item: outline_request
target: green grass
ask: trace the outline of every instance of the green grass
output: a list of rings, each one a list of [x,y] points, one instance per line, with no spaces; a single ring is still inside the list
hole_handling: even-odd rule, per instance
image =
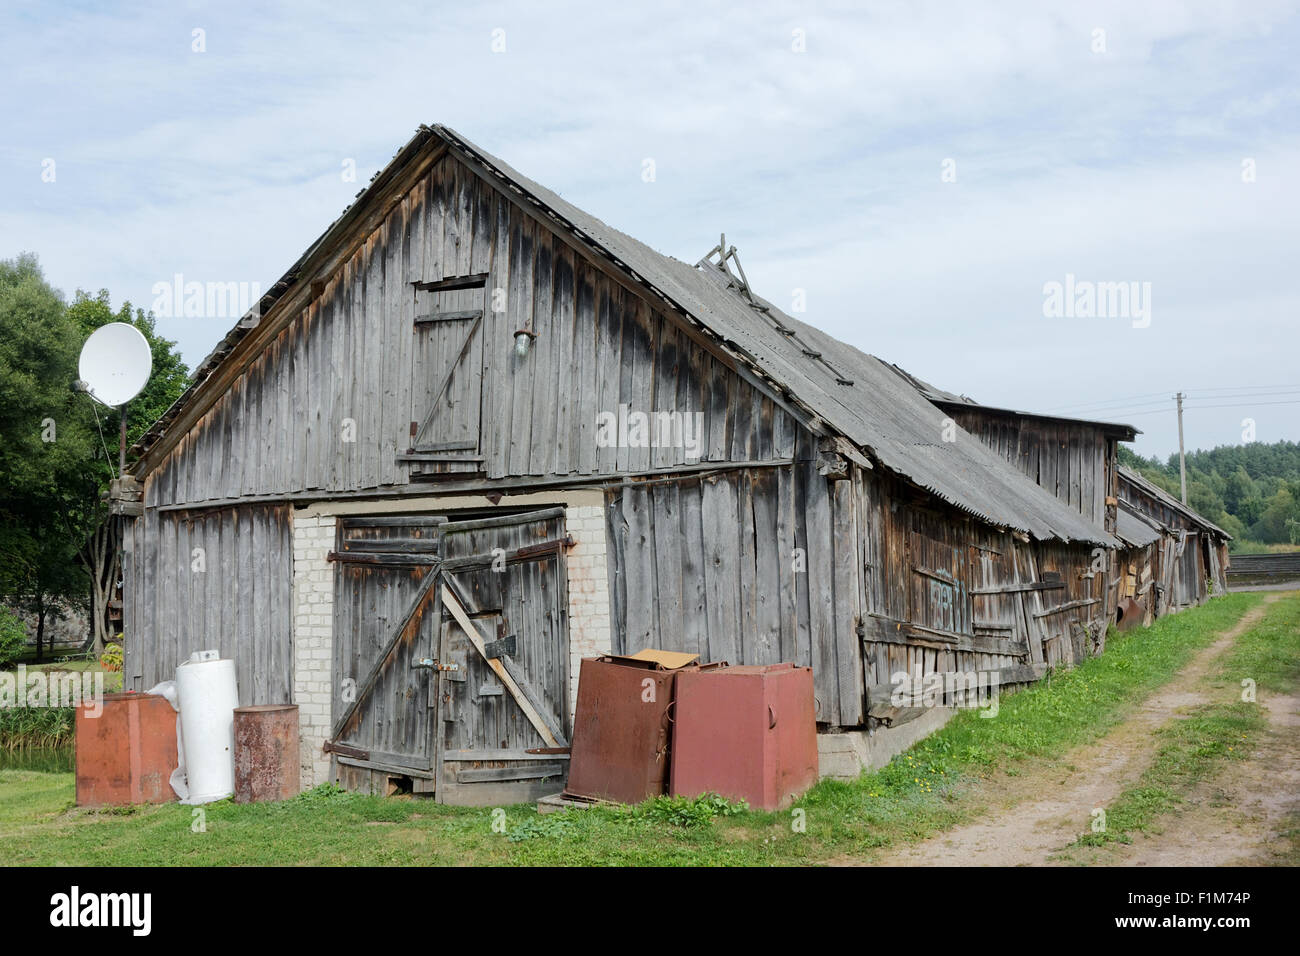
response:
[[[1162,818],[1180,809],[1197,786],[1233,761],[1248,758],[1268,722],[1259,703],[1241,700],[1242,680],[1254,680],[1256,693],[1291,693],[1300,683],[1300,596],[1290,596],[1270,605],[1263,619],[1243,633],[1219,662],[1208,679],[1222,700],[1196,707],[1188,716],[1173,719],[1157,733],[1159,744],[1154,761],[1134,785],[1123,791],[1106,813],[1106,830],[1081,836],[1077,845],[1099,845],[1132,842],[1133,833],[1149,832],[1161,826]],[[1289,837],[1294,856],[1297,839],[1294,830]]]
[[[421,799],[368,797],[322,788],[285,803],[237,806],[225,801],[205,808],[205,832],[192,832],[192,809],[174,804],[103,812],[75,809],[71,775],[0,770],[0,864],[194,864],[336,864],[798,865],[845,857],[869,859],[879,847],[923,837],[967,819],[982,809],[970,793],[972,784],[998,773],[1014,774],[1036,762],[1056,760],[1076,746],[1103,735],[1150,692],[1170,680],[1191,657],[1262,599],[1259,594],[1235,594],[1157,622],[1153,627],[1110,637],[1106,654],[1001,700],[999,716],[988,720],[969,710],[883,769],[849,783],[824,780],[789,810],[781,812],[740,811],[728,804],[661,799],[637,808],[605,807],[542,817],[530,806],[507,807],[500,811],[443,807]]]

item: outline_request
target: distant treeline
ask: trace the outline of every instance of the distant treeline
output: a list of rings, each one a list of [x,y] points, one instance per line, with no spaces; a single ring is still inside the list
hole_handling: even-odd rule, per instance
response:
[[[1300,546],[1300,444],[1288,440],[1271,444],[1255,443],[1238,446],[1222,446],[1206,451],[1199,450],[1185,455],[1189,506],[1234,536],[1232,551],[1262,550],[1262,546]],[[1155,458],[1142,458],[1122,445],[1119,450],[1119,462],[1140,472],[1144,477],[1178,497],[1180,493],[1179,461],[1176,453],[1163,463]]]

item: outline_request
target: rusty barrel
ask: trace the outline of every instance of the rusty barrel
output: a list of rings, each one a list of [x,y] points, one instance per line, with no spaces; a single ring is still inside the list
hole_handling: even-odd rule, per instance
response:
[[[297,795],[300,788],[300,767],[298,706],[291,704],[241,706],[234,709],[234,802],[239,803],[276,801],[288,799]]]
[[[177,765],[176,712],[164,697],[146,694],[123,693],[105,695],[102,700],[79,706],[75,713],[76,804],[87,807],[167,802],[177,799],[170,785],[170,775]]]
[[[1145,605],[1131,597],[1126,597],[1119,604],[1117,618],[1117,629],[1122,631],[1128,630],[1141,624],[1145,616]]]

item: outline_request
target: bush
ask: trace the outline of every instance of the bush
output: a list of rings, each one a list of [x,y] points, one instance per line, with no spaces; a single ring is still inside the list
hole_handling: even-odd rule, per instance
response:
[[[7,608],[0,606],[0,668],[6,668],[16,663],[25,651],[26,643],[26,631],[20,619]]]
[[[99,661],[100,667],[105,671],[115,672],[123,670],[123,649],[120,643],[110,643],[105,646],[105,650]]]

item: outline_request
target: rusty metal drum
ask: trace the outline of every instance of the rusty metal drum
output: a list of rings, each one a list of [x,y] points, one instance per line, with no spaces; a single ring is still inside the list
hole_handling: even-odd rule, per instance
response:
[[[234,709],[234,803],[281,801],[296,796],[300,789],[300,768],[298,706],[290,704],[240,706]]]

